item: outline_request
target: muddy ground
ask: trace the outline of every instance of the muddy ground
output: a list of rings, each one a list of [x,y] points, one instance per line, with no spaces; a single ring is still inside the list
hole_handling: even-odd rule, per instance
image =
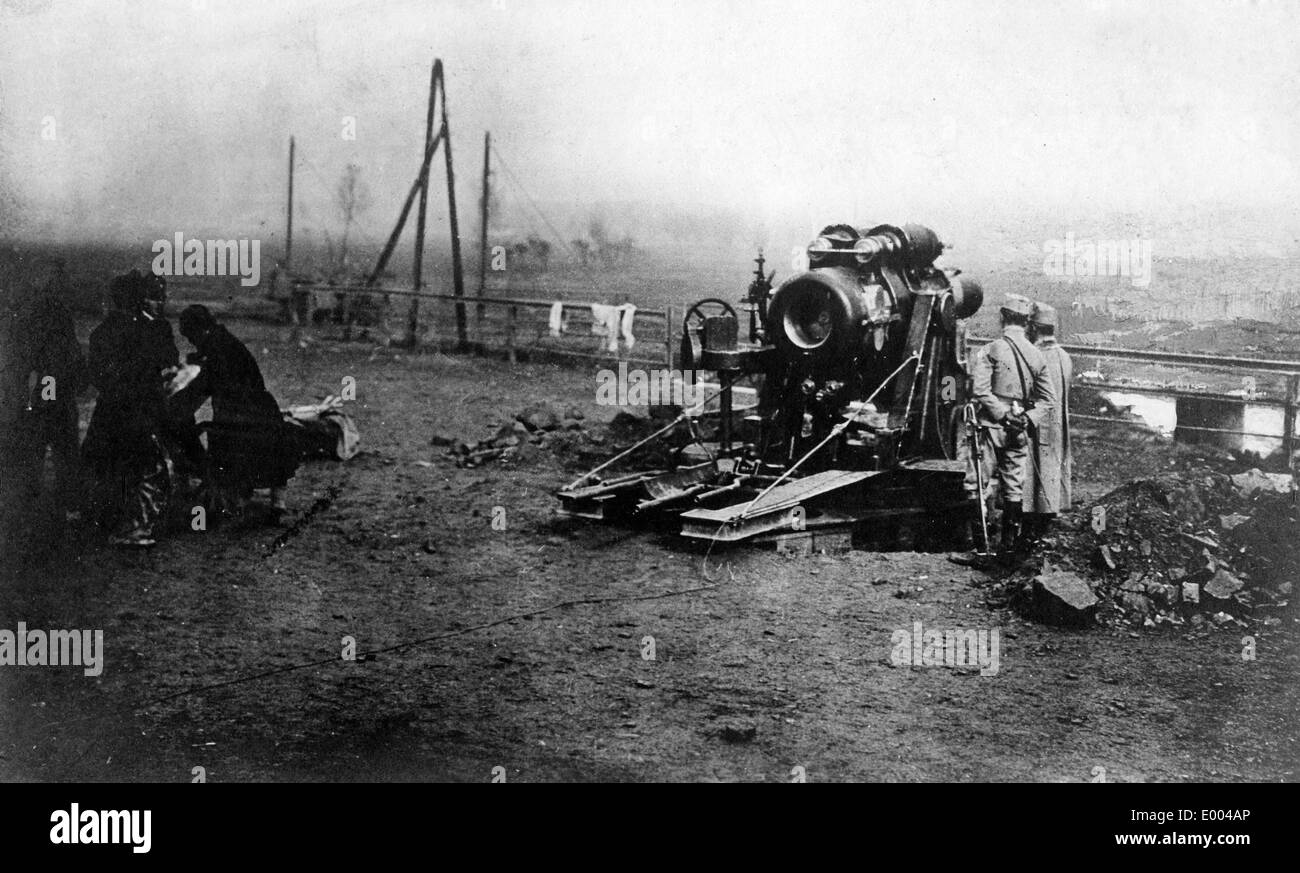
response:
[[[323,342],[298,348],[276,327],[239,323],[281,403],[307,402],[355,376],[364,453],[348,462],[304,465],[290,488],[290,514],[281,528],[176,530],[145,554],[111,550],[90,527],[53,525],[36,505],[33,540],[4,554],[0,628],[100,628],[105,637],[105,670],[92,679],[76,668],[0,667],[0,777],[10,780],[191,780],[197,766],[211,782],[290,780],[489,780],[503,772],[509,781],[789,781],[908,780],[1191,781],[1296,780],[1300,761],[1295,612],[1279,626],[1186,633],[1169,629],[1062,630],[1027,622],[1004,606],[990,577],[935,554],[861,552],[794,559],[748,548],[707,556],[671,535],[557,520],[552,492],[575,472],[552,453],[540,452],[515,464],[462,468],[428,440],[436,430],[480,440],[534,399],[579,404],[591,422],[609,420],[614,410],[595,406],[594,368],[523,364]],[[927,628],[998,629],[1001,639],[999,672],[892,665],[892,634],[919,621]],[[1148,437],[1093,432],[1077,449],[1078,492],[1094,498],[1132,476],[1177,466],[1179,457]],[[1245,632],[1257,636],[1257,659],[1241,659]],[[357,661],[340,658],[344,636],[356,638]],[[505,508],[505,530],[492,529],[495,507]],[[643,657],[652,636],[655,660]]]

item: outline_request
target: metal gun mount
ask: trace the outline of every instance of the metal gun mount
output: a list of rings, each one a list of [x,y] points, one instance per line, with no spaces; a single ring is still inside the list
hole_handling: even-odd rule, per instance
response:
[[[962,408],[968,393],[964,320],[978,311],[984,297],[979,283],[934,264],[945,248],[933,231],[921,225],[881,225],[865,230],[832,224],[808,246],[809,269],[773,286],[761,253],[742,306],[748,317],[747,339],[741,340],[738,312],[724,299],[701,300],[689,308],[682,326],[681,369],[694,375],[694,384],[717,384],[715,397],[685,409],[659,436],[690,436],[673,469],[624,472],[614,479],[597,478],[610,461],[558,492],[563,513],[571,516],[632,523],[652,517],[676,517],[684,536],[720,542],[751,541],[830,530],[849,531],[875,544],[888,546],[904,521],[910,533],[937,538],[963,526],[972,508],[962,492],[963,465],[956,460]],[[754,402],[736,405],[736,391],[744,389]]]

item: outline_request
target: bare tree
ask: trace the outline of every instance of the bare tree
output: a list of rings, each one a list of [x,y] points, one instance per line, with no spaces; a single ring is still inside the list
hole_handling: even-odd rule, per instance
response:
[[[612,241],[603,216],[594,213],[588,220],[588,235],[592,244],[592,252],[599,260],[602,265],[606,267],[610,266],[614,253]]]
[[[629,234],[621,238],[617,244],[617,248],[618,258],[620,262],[626,264],[632,261],[636,252],[635,240]]]
[[[527,241],[529,250],[536,261],[537,266],[541,272],[547,272],[549,267],[549,259],[551,250],[551,246],[549,242],[539,237],[530,235]]]

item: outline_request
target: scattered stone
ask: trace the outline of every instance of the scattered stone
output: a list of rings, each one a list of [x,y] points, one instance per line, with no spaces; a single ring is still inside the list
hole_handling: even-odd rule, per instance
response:
[[[457,439],[453,436],[443,431],[439,431],[434,433],[430,440],[430,444],[437,447],[450,447],[456,445]]]
[[[619,411],[611,420],[608,426],[608,432],[610,437],[617,442],[630,442],[642,439],[657,429],[656,423],[649,419],[624,411]]]
[[[1204,587],[1204,592],[1212,597],[1223,600],[1228,599],[1244,588],[1244,583],[1236,577],[1222,569],[1218,569],[1214,576]]]
[[[1122,590],[1127,592],[1142,593],[1146,591],[1146,586],[1143,582],[1144,576],[1141,572],[1134,571],[1121,586]]]
[[[560,414],[550,403],[540,402],[530,405],[517,415],[516,419],[524,424],[531,431],[545,430],[553,430],[557,428],[561,420]]]
[[[755,739],[757,730],[756,725],[748,721],[732,721],[723,724],[720,730],[720,735],[727,743],[748,743]]]
[[[1207,548],[1218,549],[1222,548],[1220,543],[1208,536],[1200,536],[1189,533],[1183,532],[1180,535]]]
[[[1219,515],[1220,525],[1225,531],[1230,531],[1234,529],[1244,522],[1250,520],[1249,516],[1243,515],[1235,513],[1224,515]]]
[[[1197,583],[1191,582],[1182,582],[1182,596],[1184,601],[1190,603],[1199,604],[1200,600],[1200,587]]]
[[[1144,595],[1124,591],[1120,596],[1120,605],[1127,612],[1133,615],[1143,617],[1148,615],[1152,609],[1151,600]]]
[[[1034,612],[1046,622],[1060,624],[1079,625],[1089,623],[1093,616],[1098,599],[1088,584],[1081,578],[1073,573],[1052,568],[1047,568],[1033,579],[1031,590],[1031,601]]]
[[[1260,491],[1285,494],[1295,489],[1295,481],[1292,475],[1284,473],[1264,473],[1256,467],[1246,472],[1231,476],[1232,484],[1248,496]]]
[[[1179,587],[1172,585],[1158,582],[1148,583],[1145,589],[1146,596],[1170,609],[1177,604],[1179,595]]]

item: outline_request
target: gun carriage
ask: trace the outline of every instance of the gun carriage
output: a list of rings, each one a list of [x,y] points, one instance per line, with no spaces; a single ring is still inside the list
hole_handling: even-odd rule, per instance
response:
[[[773,286],[761,255],[740,311],[719,298],[699,301],[688,310],[682,327],[681,366],[694,384],[717,384],[713,398],[687,407],[654,437],[687,439],[668,466],[602,478],[616,457],[557,492],[564,515],[628,523],[653,518],[676,519],[684,536],[725,543],[771,539],[795,531],[846,531],[886,547],[901,527],[924,542],[965,529],[973,504],[962,495],[963,466],[956,455],[967,392],[965,321],[979,309],[984,293],[977,282],[935,264],[945,246],[930,228],[911,224],[859,230],[844,224],[827,227],[807,248],[808,268]],[[738,390],[755,401],[736,404]]]

